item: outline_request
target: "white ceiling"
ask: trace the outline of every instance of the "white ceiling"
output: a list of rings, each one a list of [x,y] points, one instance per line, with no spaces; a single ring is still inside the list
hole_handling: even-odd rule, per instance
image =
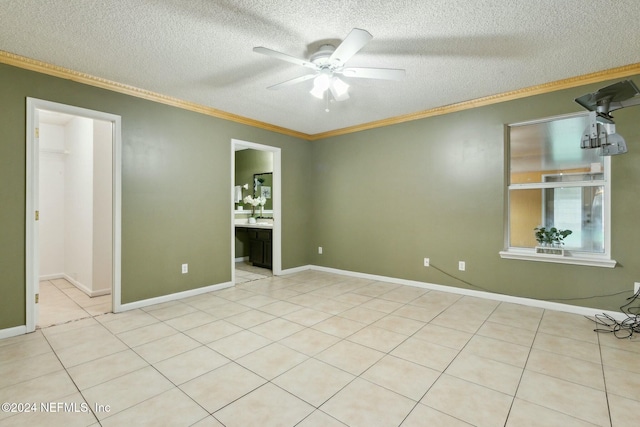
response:
[[[188,101],[307,134],[315,134],[483,97],[585,74],[640,62],[640,0],[325,0],[321,1],[293,0],[101,0],[0,0],[0,49],[87,74]],[[252,52],[253,46],[262,46],[307,59],[318,45],[329,40],[337,44],[355,27],[369,31],[374,37],[347,65],[351,66],[407,69],[403,82],[344,78],[351,84],[349,100],[331,104],[329,113],[324,111],[324,103],[309,94],[313,81],[275,91],[266,87],[306,74],[308,69]]]

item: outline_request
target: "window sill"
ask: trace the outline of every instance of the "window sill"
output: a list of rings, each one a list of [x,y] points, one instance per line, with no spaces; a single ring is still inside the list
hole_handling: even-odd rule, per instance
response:
[[[565,253],[563,256],[556,255],[538,254],[533,250],[523,249],[511,249],[499,252],[502,259],[514,259],[518,260],[557,263],[589,266],[610,268],[614,268],[617,263],[615,260],[602,256],[593,256],[583,255],[579,256]]]

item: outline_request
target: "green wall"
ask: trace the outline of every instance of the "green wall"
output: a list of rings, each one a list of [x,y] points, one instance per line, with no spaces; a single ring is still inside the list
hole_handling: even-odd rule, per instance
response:
[[[603,83],[571,89],[318,141],[312,146],[314,174],[312,189],[314,207],[312,214],[313,231],[309,256],[313,264],[347,270],[431,283],[495,292],[516,296],[560,301],[569,304],[615,310],[632,294],[634,280],[640,282],[640,261],[636,245],[640,240],[640,108],[628,108],[614,113],[618,132],[625,137],[629,147],[629,154],[612,157],[612,254],[619,264],[614,269],[501,259],[499,253],[504,247],[505,194],[504,125],[562,114],[584,111],[572,99],[610,84]],[[432,265],[462,280],[457,280],[423,264],[424,257],[429,257]],[[459,260],[466,261],[466,272],[458,271]],[[609,297],[594,297],[623,291],[628,293]],[[317,253],[317,246],[323,246],[323,255]]]
[[[239,139],[282,148],[282,209],[282,268],[286,269],[308,264],[307,252],[307,207],[293,202],[307,194],[311,144],[306,141],[109,91],[5,65],[0,63],[0,207],[0,330],[25,324],[25,182],[26,152],[25,148],[26,98],[31,97],[121,115],[122,122],[122,302],[126,303],[230,281],[231,277],[231,164],[231,138]],[[181,263],[189,263],[189,274],[181,275]]]

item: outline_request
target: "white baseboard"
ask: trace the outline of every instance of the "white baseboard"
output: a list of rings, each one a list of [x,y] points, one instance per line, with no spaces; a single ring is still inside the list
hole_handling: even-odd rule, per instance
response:
[[[92,291],[89,296],[92,297],[96,297],[100,296],[109,295],[111,294],[111,289],[107,288],[106,289],[96,290]]]
[[[21,326],[13,327],[12,328],[0,329],[0,339],[2,339],[9,338],[14,336],[23,335],[27,333],[27,329],[25,324]]]
[[[39,281],[44,281],[57,279],[64,278],[64,273],[59,273],[55,274],[39,275]]]
[[[91,290],[80,282],[74,279],[68,275],[64,273],[55,274],[43,275],[39,277],[40,281],[60,279],[64,279],[66,280],[84,293],[90,297],[94,297],[112,294],[110,288],[101,289],[97,290]]]
[[[416,281],[356,272],[312,265],[308,269],[373,280],[384,282],[394,283],[450,293],[476,297],[546,309],[565,312],[587,316],[593,316],[602,314],[606,314],[617,320],[622,320],[628,317],[624,313],[566,304],[529,298],[512,296],[482,291],[473,290]],[[302,267],[299,267],[291,270],[297,270]]]
[[[228,288],[234,286],[233,282],[220,283],[222,284],[211,285],[200,288],[180,292],[133,302],[120,305],[120,311],[126,311],[149,306],[162,303],[198,295],[209,292]]]
[[[284,270],[281,270],[280,275],[284,275],[297,273],[309,270],[313,268],[315,266],[308,265],[304,265],[306,266],[302,266],[288,269]]]
[[[247,261],[249,260],[249,256],[244,256],[246,257],[239,257],[234,259],[234,262],[240,262]]]
[[[111,294],[111,289],[107,288],[108,289],[94,290],[96,291],[91,290],[86,286],[80,282],[72,278],[64,273],[63,278],[68,281],[72,284],[78,289],[90,297],[94,297]]]

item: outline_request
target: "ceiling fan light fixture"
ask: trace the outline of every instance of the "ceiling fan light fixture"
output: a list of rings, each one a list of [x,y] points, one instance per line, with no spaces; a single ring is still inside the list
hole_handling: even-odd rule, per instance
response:
[[[314,78],[314,86],[310,93],[314,96],[319,99],[324,99],[324,93],[329,87],[331,83],[331,79],[328,73],[321,73]]]
[[[325,91],[323,90],[319,90],[315,88],[310,91],[310,92],[313,96],[319,99],[323,99]]]
[[[333,88],[338,96],[341,97],[346,94],[349,88],[349,85],[337,77],[332,78],[332,84]]]
[[[331,81],[330,75],[326,73],[320,73],[314,80],[314,90],[316,87],[319,91],[320,90],[324,91],[328,89]]]
[[[319,99],[323,99],[324,98],[324,94],[326,90],[327,89],[321,89],[316,86],[314,86],[314,87],[310,92],[313,96]]]

